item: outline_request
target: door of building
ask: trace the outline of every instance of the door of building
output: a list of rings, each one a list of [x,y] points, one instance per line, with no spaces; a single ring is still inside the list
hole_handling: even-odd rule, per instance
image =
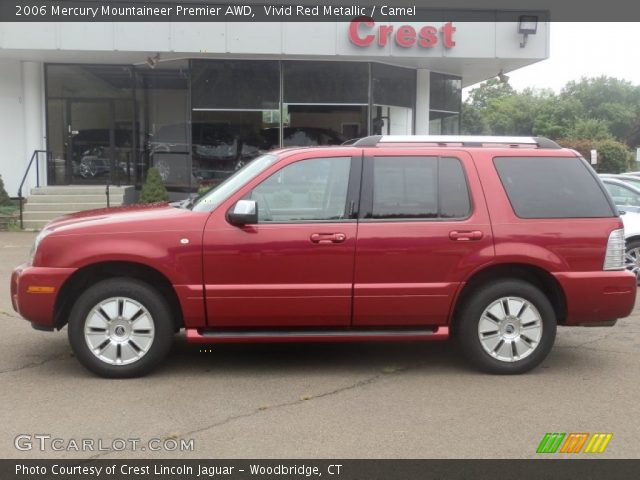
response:
[[[67,101],[66,150],[66,169],[65,184],[85,184],[128,183],[135,168],[133,160],[133,107],[130,101],[121,101],[109,99],[71,100]]]

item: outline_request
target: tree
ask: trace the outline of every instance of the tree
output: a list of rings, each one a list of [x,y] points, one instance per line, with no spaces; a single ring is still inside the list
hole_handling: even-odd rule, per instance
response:
[[[570,137],[584,139],[599,140],[609,139],[613,138],[609,129],[609,125],[605,120],[589,118],[590,119],[579,119],[568,131]]]
[[[534,121],[533,134],[553,139],[570,137],[573,136],[571,131],[578,120],[584,116],[584,108],[580,102],[571,98],[561,98],[551,91],[546,91],[540,100]]]
[[[535,98],[529,91],[522,94],[516,94],[507,95],[490,100],[487,106],[486,113],[486,117],[487,123],[493,135],[531,135],[533,132],[533,123],[536,116],[537,107]]]
[[[477,135],[483,135],[490,134],[490,130],[487,124],[487,122],[482,110],[475,106],[467,103],[463,103],[461,113],[461,129],[464,134]]]
[[[169,195],[164,185],[158,169],[153,167],[148,170],[147,177],[142,189],[139,201],[139,203],[148,203],[165,202],[169,200]]]
[[[634,149],[640,144],[640,87],[623,80],[603,76],[595,78],[585,78],[567,83],[559,94],[544,89],[540,90],[526,89],[518,93],[507,83],[492,79],[471,90],[462,108],[462,132],[471,134],[543,136],[553,139],[588,139],[594,141],[617,140]],[[617,160],[607,167],[616,170],[621,167]]]
[[[4,182],[1,175],[0,176],[0,206],[5,206],[12,205],[11,199],[6,191],[4,184]]]
[[[514,95],[515,91],[508,82],[504,82],[495,77],[482,83],[477,87],[470,91],[468,102],[472,105],[481,109],[486,108],[491,101],[502,97]]]
[[[633,138],[638,136],[640,124],[640,87],[633,85],[627,81],[605,76],[593,78],[582,78],[579,82],[571,81],[561,90],[560,98],[572,98],[581,103],[584,109],[584,118],[598,119],[606,122],[612,135],[633,147],[640,138]]]

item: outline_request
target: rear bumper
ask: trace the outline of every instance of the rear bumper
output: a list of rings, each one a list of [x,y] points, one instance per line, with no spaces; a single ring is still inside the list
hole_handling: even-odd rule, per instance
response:
[[[13,271],[11,278],[11,299],[14,310],[34,325],[47,329],[54,326],[54,305],[60,289],[64,283],[76,270],[71,268],[58,268],[34,267],[26,264],[18,267]]]
[[[634,308],[637,288],[635,275],[627,271],[603,271],[601,272],[567,272],[553,274],[565,291],[567,312],[566,325],[585,325],[609,322],[628,316]]]

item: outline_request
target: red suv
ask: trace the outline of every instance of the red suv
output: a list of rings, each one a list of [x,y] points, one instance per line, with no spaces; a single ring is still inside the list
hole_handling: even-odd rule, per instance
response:
[[[413,340],[443,340],[456,335],[473,365],[492,373],[522,373],[539,364],[551,350],[558,325],[610,326],[633,310],[637,279],[624,268],[624,230],[615,206],[592,168],[576,154],[544,138],[376,136],[362,139],[350,146],[282,149],[257,158],[199,200],[174,207],[166,204],[82,212],[52,221],[37,237],[30,262],[16,269],[11,280],[12,306],[38,330],[60,329],[68,323],[68,337],[79,361],[94,373],[110,377],[129,377],[147,373],[168,354],[174,334],[184,328],[187,340],[194,343]]]

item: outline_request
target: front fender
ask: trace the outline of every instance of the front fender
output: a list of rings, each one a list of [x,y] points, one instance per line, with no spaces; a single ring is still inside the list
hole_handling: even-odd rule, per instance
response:
[[[113,262],[130,262],[144,264],[159,271],[175,285],[185,285],[202,284],[202,269],[201,262],[202,248],[200,231],[184,232],[166,231],[149,233],[77,234],[52,234],[44,238],[39,247],[33,262],[34,266],[79,269],[96,263]]]

